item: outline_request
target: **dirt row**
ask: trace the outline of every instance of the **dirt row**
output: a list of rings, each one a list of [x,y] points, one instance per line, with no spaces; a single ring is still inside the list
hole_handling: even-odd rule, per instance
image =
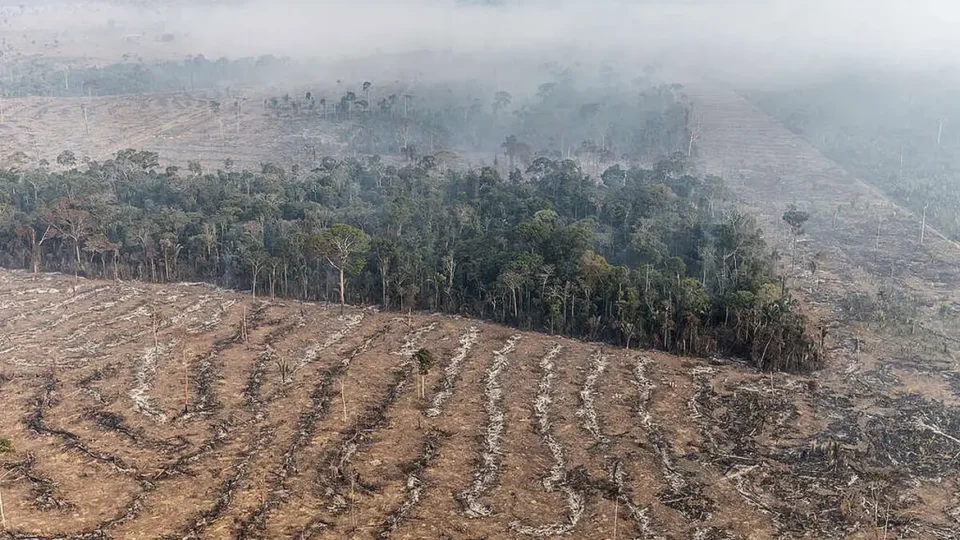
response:
[[[76,282],[69,276],[0,272],[0,393],[8,411],[0,417],[0,437],[10,439],[14,452],[0,456],[0,488],[9,538],[518,538],[742,538],[865,537],[865,530],[934,538],[957,526],[951,462],[959,448],[960,416],[955,408],[917,396],[876,400],[874,414],[812,378],[757,374],[741,366],[610,348],[438,315],[401,316],[353,307],[341,316],[337,307],[252,298],[202,285],[155,286],[139,283]],[[414,353],[425,346],[438,362],[424,377],[426,396],[420,397]]]

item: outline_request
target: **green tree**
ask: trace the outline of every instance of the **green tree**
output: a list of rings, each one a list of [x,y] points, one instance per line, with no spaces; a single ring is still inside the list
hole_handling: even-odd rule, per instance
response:
[[[420,397],[425,399],[425,381],[426,377],[435,364],[435,359],[432,353],[427,348],[421,348],[414,353],[413,358],[417,365],[419,376],[419,393]]]
[[[56,161],[59,165],[67,168],[71,168],[75,166],[77,162],[75,155],[72,151],[68,150],[64,150],[57,156]]]
[[[339,294],[342,314],[344,309],[346,296],[346,274],[360,271],[366,261],[358,255],[365,253],[370,248],[370,240],[367,234],[360,230],[349,225],[341,223],[336,223],[312,239],[312,246],[314,251],[325,259],[339,273]]]

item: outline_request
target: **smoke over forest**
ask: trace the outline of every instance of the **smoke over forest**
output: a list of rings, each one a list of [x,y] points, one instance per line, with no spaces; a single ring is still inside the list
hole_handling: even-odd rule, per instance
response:
[[[409,56],[414,53],[455,55],[457,65],[474,64],[479,76],[550,61],[567,63],[592,62],[628,67],[659,62],[687,77],[717,76],[734,82],[769,83],[795,80],[853,67],[948,70],[960,54],[960,37],[953,31],[960,22],[960,8],[946,0],[872,2],[864,0],[835,1],[745,0],[626,1],[524,0],[486,1],[420,0],[397,2],[378,0],[331,0],[322,2],[284,0],[205,3],[105,2],[62,6],[48,1],[29,5],[35,8],[21,14],[15,5],[4,8],[12,28],[64,33],[101,29],[127,33],[177,33],[177,50],[185,54],[234,57],[269,54],[294,58],[341,62],[398,56],[409,62],[404,69],[429,71],[430,59]]]

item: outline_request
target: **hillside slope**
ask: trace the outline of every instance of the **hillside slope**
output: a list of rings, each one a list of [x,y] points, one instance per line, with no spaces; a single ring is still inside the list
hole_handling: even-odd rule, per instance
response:
[[[229,538],[503,538],[567,534],[572,538],[756,538],[818,536],[873,537],[876,502],[890,529],[908,527],[913,537],[948,538],[957,527],[951,464],[960,417],[955,410],[911,395],[891,404],[905,416],[890,425],[840,414],[857,405],[803,377],[758,375],[740,367],[599,346],[438,315],[405,317],[352,307],[341,316],[334,306],[257,299],[200,285],[153,286],[137,283],[113,283],[4,271],[0,275],[0,395],[6,408],[0,419],[0,437],[9,438],[15,451],[0,457],[8,538]],[[425,378],[426,399],[420,399],[411,355],[418,347],[429,347],[438,361]],[[885,500],[889,489],[907,490],[921,500]],[[920,414],[929,429],[906,420]]]
[[[782,252],[781,267],[815,325],[827,327],[828,368],[812,377],[758,374],[738,365],[611,348],[440,315],[403,316],[364,309],[261,299],[200,285],[155,285],[78,280],[66,276],[0,271],[0,438],[10,439],[14,452],[0,455],[0,490],[9,538],[500,538],[561,536],[573,538],[960,538],[960,373],[956,356],[960,302],[960,250],[930,230],[921,246],[918,219],[895,206],[730,92],[688,86],[701,131],[696,147],[704,169],[723,176],[764,219],[769,240]],[[812,214],[797,244],[779,217],[790,203]],[[420,399],[413,353],[422,346],[436,355]],[[188,107],[205,127],[213,126],[199,102]]]
[[[956,418],[960,396],[960,247],[928,226],[920,242],[921,219],[883,197],[879,191],[845,170],[734,93],[714,85],[689,85],[685,90],[694,105],[694,120],[701,127],[696,150],[704,172],[723,176],[740,198],[763,218],[768,240],[782,254],[781,270],[815,326],[824,326],[830,359],[820,378],[819,397],[842,400],[841,410],[815,408],[815,414],[837,423],[854,423],[869,429],[899,429],[904,423],[917,428],[915,444],[942,444],[942,452],[960,452],[960,423],[934,429],[929,420],[944,413]],[[927,511],[943,511],[944,499],[956,505],[958,494],[956,468],[921,471],[898,460],[900,438],[893,437],[874,450],[887,454],[887,464],[897,471],[883,470],[878,491],[887,491],[890,507],[901,509],[892,520],[908,522],[914,519],[910,501]],[[903,476],[931,475],[941,480],[942,493],[935,495],[920,488],[898,493],[890,490]],[[811,215],[804,234],[795,240],[781,217],[791,203]],[[935,533],[918,525],[902,525],[911,535],[932,534],[945,539],[960,536],[960,516],[953,510],[950,526]],[[844,432],[841,445],[855,454],[864,449],[862,436]],[[914,458],[926,459],[930,453],[922,449]]]

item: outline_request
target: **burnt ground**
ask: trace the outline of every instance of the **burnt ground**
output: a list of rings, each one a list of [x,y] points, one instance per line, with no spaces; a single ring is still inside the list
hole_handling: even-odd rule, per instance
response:
[[[402,316],[351,307],[342,317],[335,306],[254,298],[205,286],[75,281],[71,276],[0,272],[0,395],[5,406],[0,433],[15,449],[0,458],[7,538],[515,538],[519,537],[640,538],[957,538],[960,501],[956,497],[960,410],[954,403],[897,387],[899,366],[851,377],[844,388],[827,373],[807,377],[756,373],[736,363],[688,359],[579,342],[445,316]],[[426,399],[420,398],[410,354],[425,345],[440,359],[426,379]],[[165,315],[155,341],[150,314],[156,309]],[[948,373],[943,373],[943,393],[954,392]]]
[[[713,432],[703,429],[720,453],[735,456],[719,464],[750,471],[738,477],[743,496],[776,517],[781,535],[809,535],[812,516],[821,536],[838,537],[878,537],[960,538],[958,471],[960,394],[960,316],[960,246],[927,227],[925,242],[920,243],[920,218],[889,201],[866,181],[853,176],[735,94],[716,85],[691,84],[685,90],[692,104],[700,135],[695,144],[697,161],[703,172],[723,176],[737,198],[760,217],[767,238],[780,255],[780,269],[811,322],[812,330],[826,329],[827,366],[806,380],[783,379],[789,393],[807,396],[801,401],[770,393],[777,381],[738,388],[712,380],[697,401],[730,419],[741,418],[746,424]],[[797,243],[781,217],[790,203],[811,214]],[[763,434],[768,444],[753,446],[743,432]],[[795,425],[811,421],[815,431],[797,433]],[[849,521],[850,513],[867,513],[868,523]]]

